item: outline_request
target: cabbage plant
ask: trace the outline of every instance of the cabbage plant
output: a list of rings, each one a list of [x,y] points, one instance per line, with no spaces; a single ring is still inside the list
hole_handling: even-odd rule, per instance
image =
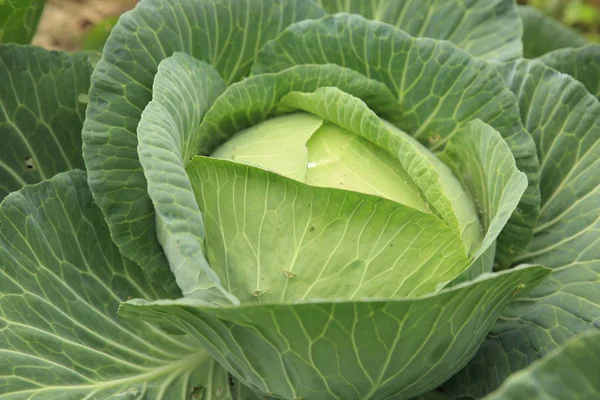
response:
[[[361,399],[598,399],[600,384],[593,371],[600,365],[600,195],[600,107],[597,82],[599,49],[557,23],[511,0],[372,0],[144,0],[117,22],[97,63],[86,53],[67,54],[14,43],[0,44],[0,129],[6,144],[0,150],[2,197],[0,226],[0,399],[285,399],[296,400]],[[32,32],[41,2],[14,2],[0,10],[0,32]]]

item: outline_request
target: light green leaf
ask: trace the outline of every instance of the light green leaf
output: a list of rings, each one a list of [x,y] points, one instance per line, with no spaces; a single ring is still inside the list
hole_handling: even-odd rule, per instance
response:
[[[83,151],[89,176],[89,183],[95,199],[107,219],[113,240],[124,254],[140,264],[154,279],[163,282],[171,295],[180,294],[156,235],[154,208],[146,191],[147,183],[138,158],[136,130],[142,111],[151,99],[151,86],[160,61],[176,52],[187,53],[214,66],[228,84],[247,75],[258,48],[266,41],[274,37],[284,28],[293,22],[323,15],[323,11],[312,2],[301,0],[144,0],[133,10],[123,15],[113,30],[104,50],[103,56],[94,71],[88,111],[83,133]]]
[[[534,7],[526,6],[518,6],[524,29],[523,35],[524,57],[529,58],[535,58],[552,51],[563,48],[584,46],[588,43],[585,38],[577,32],[549,16],[545,15]]]
[[[525,296],[511,303],[491,330],[475,357],[465,368],[444,385],[448,392],[458,395],[470,395],[475,398],[480,398],[498,388],[506,378],[541,358],[574,337],[586,331],[594,331],[600,328],[600,261],[556,270],[541,284]]]
[[[237,162],[260,167],[264,169],[274,171],[282,175],[305,183],[309,160],[307,148],[307,143],[316,131],[320,129],[323,124],[323,120],[313,115],[302,113],[297,113],[293,115],[275,117],[247,129],[240,131],[211,154],[211,157],[232,160]]]
[[[133,300],[122,305],[119,312],[121,316],[140,318],[169,324],[196,337],[222,365],[261,394],[287,399],[392,399],[396,400],[407,399],[434,389],[468,361],[505,305],[522,290],[537,285],[549,272],[541,267],[516,268],[500,274],[482,276],[476,280],[433,296],[407,300],[348,302],[313,302],[301,304],[262,304],[223,308],[211,307],[195,299],[165,300],[149,303],[142,300]]]
[[[459,47],[476,56],[491,60],[506,61],[522,57],[522,25],[514,0],[472,0],[467,2],[459,0],[314,0],[330,14],[341,12],[360,14],[368,19],[388,23],[403,30],[411,35],[451,41]]]
[[[531,232],[539,210],[539,167],[532,138],[522,125],[515,98],[493,66],[458,49],[451,43],[420,38],[415,39],[384,23],[369,21],[358,15],[339,14],[314,21],[306,21],[291,25],[278,38],[267,43],[260,51],[252,68],[253,74],[279,71],[300,64],[337,64],[354,70],[385,84],[397,98],[398,115],[393,122],[434,151],[439,150],[466,124],[477,117],[498,131],[510,147],[519,169],[527,174],[529,185],[519,205],[520,213],[513,214],[498,239],[497,260],[506,267],[531,241]]]
[[[540,58],[541,61],[559,71],[570,75],[585,85],[588,91],[598,97],[600,97],[600,44],[591,44],[583,47],[571,49],[562,49],[554,51],[545,55]]]
[[[478,120],[474,120],[451,138],[446,147],[439,157],[453,172],[475,201],[481,222],[485,230],[485,236],[474,257],[474,265],[470,267],[466,277],[471,279],[484,272],[491,272],[493,264],[489,260],[493,258],[495,241],[508,220],[511,214],[517,207],[521,196],[527,188],[527,176],[518,170],[509,148],[497,131]],[[519,240],[517,235],[514,240]]]
[[[193,290],[199,290],[218,303],[230,304],[239,302],[222,288],[218,278],[207,263],[202,250],[202,242],[205,236],[202,215],[199,210],[190,183],[186,178],[185,164],[195,153],[199,139],[198,127],[206,111],[225,88],[225,83],[211,66],[184,53],[178,53],[160,62],[153,86],[153,99],[144,110],[138,128],[138,154],[147,182],[147,191],[153,203],[156,214],[157,235],[179,287],[185,295],[190,295]]]
[[[488,400],[544,400],[548,399],[565,400],[579,399],[584,400],[592,400],[600,398],[600,381],[598,377],[598,371],[600,367],[600,331],[592,334],[583,335],[571,341],[566,345],[546,358],[537,362],[527,369],[512,376],[495,392],[484,398]]]
[[[2,44],[0,49],[0,135],[3,144],[0,148],[0,200],[13,191],[20,189],[23,185],[38,182],[43,179],[50,178],[60,172],[83,167],[83,160],[81,154],[81,133],[86,105],[86,100],[92,69],[85,55],[48,51],[38,47],[9,44]]]
[[[497,388],[508,375],[523,368],[562,344],[568,339],[585,331],[600,328],[600,176],[597,172],[600,165],[600,104],[596,98],[587,92],[583,85],[567,75],[561,74],[538,61],[523,61],[504,66],[504,72],[508,83],[518,95],[524,121],[536,141],[542,166],[542,211],[533,242],[521,258],[522,262],[539,263],[554,269],[553,276],[531,292],[529,296],[512,304],[497,323],[471,363],[448,384],[448,389],[457,394],[469,394],[477,398]]]
[[[0,0],[0,43],[8,43],[29,44],[34,36],[41,15],[45,4],[45,0]]]
[[[446,166],[411,137],[390,124],[383,123],[360,99],[350,96],[336,88],[319,88],[313,93],[291,92],[282,99],[280,110],[300,109],[314,114],[368,140],[386,151],[401,165],[405,172],[405,191],[411,190],[417,193],[422,207],[415,207],[414,201],[409,203],[401,203],[437,215],[463,240],[464,246],[469,256],[474,248],[478,248],[481,241],[481,227],[477,219],[477,215],[472,203],[457,180]],[[306,183],[319,186],[330,186],[321,181],[308,171]],[[398,201],[396,198],[391,198],[376,192],[366,192]],[[360,185],[356,185],[352,190],[360,189]],[[339,189],[345,189],[344,185],[340,185]]]
[[[260,301],[272,303],[314,299],[348,299],[412,297],[433,292],[460,274],[469,265],[460,237],[435,216],[382,198],[344,190],[315,187],[257,168],[229,161],[196,156],[188,166],[188,171],[206,226],[206,253],[210,264],[221,280],[224,287],[244,303]]]
[[[93,202],[83,171],[62,174],[34,186],[28,186],[7,196],[0,206],[0,342],[0,400],[72,400],[89,399],[188,400],[191,391],[205,389],[213,398],[244,400],[249,397],[231,394],[228,375],[196,342],[182,335],[170,335],[149,324],[123,320],[116,314],[118,303],[132,297],[141,297],[149,300],[162,298],[166,295],[158,284],[151,284],[139,267],[123,257],[112,243],[102,214]]]

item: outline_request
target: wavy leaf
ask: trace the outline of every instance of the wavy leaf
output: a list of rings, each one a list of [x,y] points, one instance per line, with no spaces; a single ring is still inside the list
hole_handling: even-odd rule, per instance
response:
[[[212,307],[195,299],[165,300],[150,303],[140,300],[133,300],[123,304],[119,312],[121,316],[139,318],[169,324],[197,338],[222,365],[259,393],[277,398],[292,399],[304,398],[333,399],[408,399],[433,389],[462,367],[470,359],[504,306],[522,290],[537,285],[547,274],[548,270],[538,267],[527,267],[487,276],[430,297],[403,300],[344,302],[313,301],[309,303],[245,305],[225,308]]]
[[[592,334],[587,334],[569,342],[563,347],[546,358],[537,362],[527,369],[510,377],[497,391],[490,395],[485,397],[486,400],[513,400],[524,399],[539,400],[554,399],[558,400],[587,399],[592,400],[600,397],[600,382],[597,378],[597,372],[600,367],[600,332]]]
[[[225,88],[225,84],[213,67],[184,53],[177,53],[160,63],[153,87],[153,99],[144,110],[138,128],[138,154],[148,185],[148,194],[152,200],[156,214],[157,235],[179,287],[185,296],[195,289],[208,294],[212,300],[231,304],[239,302],[223,289],[217,277],[211,269],[203,254],[202,245],[205,235],[202,215],[196,203],[190,182],[186,178],[185,166],[190,157],[195,154],[199,138],[198,127],[206,111]]]
[[[522,44],[521,40],[522,26],[514,1],[510,0],[472,0],[467,2],[459,0],[343,0],[314,0],[330,14],[341,12],[359,14],[368,19],[384,22],[399,28],[413,36],[419,36],[450,41],[473,55],[490,60],[507,61],[522,57]]]

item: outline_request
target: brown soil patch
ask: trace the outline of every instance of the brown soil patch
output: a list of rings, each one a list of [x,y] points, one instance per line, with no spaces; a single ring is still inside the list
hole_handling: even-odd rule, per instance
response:
[[[36,35],[33,40],[33,44],[53,49],[72,51],[80,50],[84,35],[98,22],[108,17],[119,15],[135,6],[138,0],[48,0],[40,21]]]

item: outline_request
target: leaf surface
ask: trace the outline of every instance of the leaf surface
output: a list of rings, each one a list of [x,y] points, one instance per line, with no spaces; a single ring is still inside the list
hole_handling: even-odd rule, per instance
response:
[[[491,260],[495,251],[495,242],[513,212],[521,212],[518,208],[519,201],[527,186],[527,176],[518,170],[511,152],[509,148],[498,132],[488,125],[478,120],[474,120],[451,138],[446,147],[439,157],[452,171],[475,202],[485,233],[483,240],[473,257],[474,261],[466,272],[464,278],[472,279],[482,273],[492,271],[493,264]]]
[[[73,171],[10,194],[0,205],[0,318],[0,374],[1,400],[76,400],[85,399],[188,400],[191,392],[203,390],[214,399],[246,400],[246,395],[232,393],[227,373],[195,342],[182,335],[170,335],[158,328],[144,323],[123,320],[116,314],[118,303],[132,297],[141,297],[149,300],[163,298],[167,295],[159,285],[150,282],[139,267],[123,257],[112,243],[102,214],[93,201],[83,171]]]
[[[81,151],[81,134],[92,68],[86,56],[82,54],[72,54],[46,50],[36,47],[11,44],[1,44],[0,49],[0,80],[2,87],[0,94],[0,133],[3,143],[0,147],[0,200],[11,192],[19,189],[24,185],[38,182],[59,173],[84,166]]]
[[[548,53],[541,57],[540,60],[551,67],[559,71],[570,75],[585,85],[588,91],[598,97],[600,97],[600,45],[596,44],[591,44],[584,47],[561,49]]]
[[[195,157],[189,165],[190,179],[205,221],[207,233],[206,252],[211,266],[220,277],[224,287],[243,302],[286,302],[315,299],[351,299],[412,297],[436,291],[437,287],[457,277],[467,266],[468,261],[459,236],[435,216],[382,198],[338,189],[314,187],[258,168],[223,160]]]
[[[522,44],[521,40],[522,26],[514,1],[508,0],[473,0],[469,1],[451,0],[374,0],[370,1],[358,0],[315,0],[330,14],[344,12],[359,14],[368,19],[384,22],[399,28],[412,35],[451,41],[459,47],[476,56],[490,60],[505,61],[513,60],[522,56]]]
[[[41,15],[45,4],[45,0],[3,0],[0,4],[0,43],[6,43],[29,44],[34,36]]]
[[[314,301],[309,303],[245,305],[223,308],[212,307],[195,299],[166,300],[150,303],[140,300],[133,300],[122,305],[119,312],[122,316],[140,318],[169,324],[196,337],[223,366],[260,393],[287,399],[309,398],[328,399],[408,399],[433,389],[462,367],[470,358],[505,305],[522,290],[537,285],[547,274],[548,270],[538,267],[516,268],[500,274],[482,276],[476,280],[430,297],[391,301]]]
[[[523,36],[523,50],[525,58],[535,58],[558,49],[573,47],[580,47],[587,44],[587,40],[576,31],[568,27],[551,17],[544,14],[534,7],[528,6],[518,6],[524,29]]]
[[[519,399],[544,400],[548,399],[565,400],[577,399],[586,400],[592,400],[600,397],[600,382],[597,378],[597,372],[600,367],[600,331],[592,334],[587,334],[570,341],[559,350],[554,352],[546,358],[535,363],[527,369],[512,376],[495,392],[485,398],[485,400],[515,400]]]

